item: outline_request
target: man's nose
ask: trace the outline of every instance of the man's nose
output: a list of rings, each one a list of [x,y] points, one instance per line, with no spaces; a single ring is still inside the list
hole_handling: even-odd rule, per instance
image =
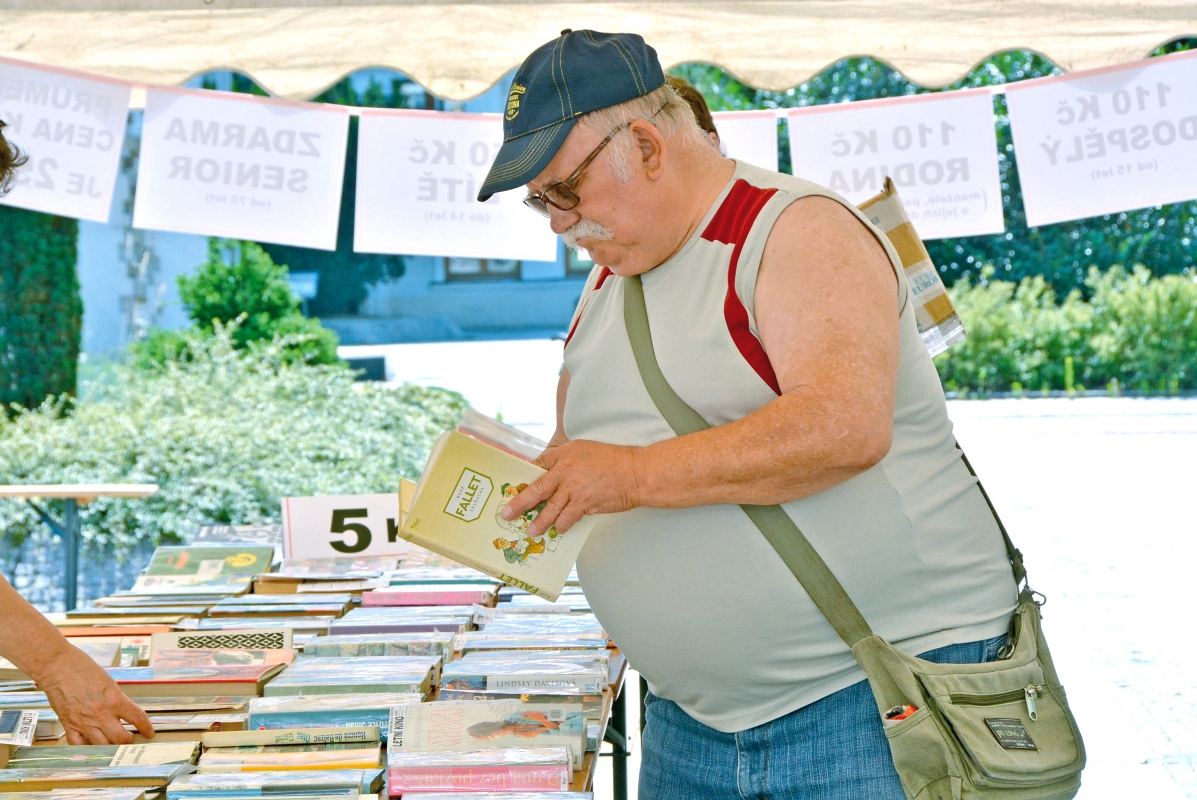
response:
[[[579,221],[581,220],[581,215],[575,210],[564,211],[548,204],[550,216],[550,226],[554,233],[558,234],[562,234]]]

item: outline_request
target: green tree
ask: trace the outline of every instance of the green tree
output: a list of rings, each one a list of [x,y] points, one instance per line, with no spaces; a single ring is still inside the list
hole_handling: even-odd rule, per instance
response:
[[[265,342],[280,341],[285,359],[316,364],[337,364],[337,335],[314,319],[305,318],[300,312],[300,302],[290,287],[287,266],[278,264],[257,243],[222,239],[210,239],[208,259],[193,276],[181,275],[178,279],[180,296],[197,331],[210,335],[216,331],[227,328],[238,347],[244,349]],[[146,340],[134,346],[132,353],[134,364],[143,367],[157,366],[185,357],[189,347],[184,336],[174,331],[154,330]]]
[[[12,403],[27,408],[37,407],[48,397],[75,394],[82,325],[82,304],[76,272],[78,225],[76,220],[7,207],[0,207],[0,312],[0,402],[8,409]]]

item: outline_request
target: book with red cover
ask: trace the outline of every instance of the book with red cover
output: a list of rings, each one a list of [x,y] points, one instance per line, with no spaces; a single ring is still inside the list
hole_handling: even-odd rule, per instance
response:
[[[263,685],[284,668],[283,664],[263,664],[259,665],[228,665],[197,667],[163,668],[151,667],[125,667],[107,668],[108,673],[129,697],[225,696],[261,696]]]

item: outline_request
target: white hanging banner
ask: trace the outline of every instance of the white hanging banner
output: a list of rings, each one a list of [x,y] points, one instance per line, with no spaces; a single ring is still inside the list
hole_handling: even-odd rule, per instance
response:
[[[344,108],[222,92],[154,87],[147,90],[133,227],[236,238],[330,250],[335,249],[350,114]]]
[[[778,171],[777,115],[771,110],[755,110],[751,111],[713,112],[712,117],[719,135],[721,144],[725,146],[727,156],[771,171]]]
[[[788,117],[793,174],[829,188],[857,204],[880,192],[886,175],[893,178],[906,211],[921,238],[929,239],[1001,233],[1004,229],[992,96],[987,88],[807,107],[790,111]]]
[[[498,194],[485,203],[477,203],[477,193],[502,142],[502,117],[498,114],[475,114],[396,110],[362,110],[360,118],[353,250],[359,252],[456,257],[555,261],[558,241],[545,219],[523,205],[524,187]]]
[[[1037,226],[1197,198],[1197,52],[1186,52],[1113,67],[1012,84],[1007,87],[1007,99],[1028,226]]]
[[[2,134],[30,157],[28,163],[17,172],[16,185],[0,202],[7,205],[98,222],[108,222],[113,190],[117,178],[131,90],[128,84],[57,69],[36,67],[13,59],[0,59],[0,119],[7,125]]]

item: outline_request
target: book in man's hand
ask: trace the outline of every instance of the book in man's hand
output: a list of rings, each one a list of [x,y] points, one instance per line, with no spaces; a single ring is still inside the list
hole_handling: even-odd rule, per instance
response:
[[[585,517],[563,534],[554,527],[534,537],[527,530],[544,506],[544,502],[509,522],[499,512],[520,492],[546,471],[517,457],[452,430],[439,438],[428,460],[400,534],[409,541],[554,602],[563,589],[579,553],[596,520]]]

